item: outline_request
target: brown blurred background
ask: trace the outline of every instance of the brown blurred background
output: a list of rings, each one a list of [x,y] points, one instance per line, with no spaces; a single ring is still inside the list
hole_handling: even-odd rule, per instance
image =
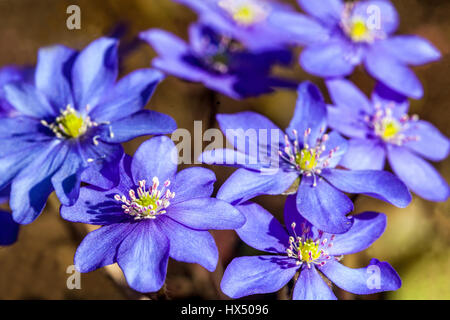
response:
[[[36,51],[41,47],[57,43],[80,49],[96,38],[114,31],[120,23],[127,27],[123,40],[123,50],[127,53],[122,62],[122,76],[138,68],[148,67],[155,54],[147,45],[138,45],[133,52],[126,49],[134,46],[133,39],[140,31],[156,27],[165,29],[185,38],[187,34],[187,25],[197,17],[190,10],[169,0],[0,0],[0,66],[11,64],[32,65],[36,63]],[[74,251],[90,227],[68,223],[59,217],[57,198],[52,194],[44,213],[33,224],[22,227],[18,241],[14,246],[0,248],[0,299],[113,299],[142,298],[142,296],[127,289],[116,266],[81,275],[81,290],[68,290],[66,284],[68,266],[72,264]],[[395,292],[365,297],[359,297],[337,290],[338,297],[348,299],[450,299],[450,203],[431,203],[416,197],[408,208],[401,210],[372,199],[361,197],[357,201],[355,213],[366,210],[385,212],[388,216],[388,226],[384,235],[366,252],[345,257],[344,264],[353,267],[360,267],[367,264],[371,257],[389,261],[404,280],[402,288]],[[446,0],[393,0],[401,18],[400,33],[417,34],[430,39],[444,55],[440,62],[415,69],[425,88],[425,98],[412,102],[411,112],[435,124],[446,136],[450,136],[450,53],[450,2]],[[213,275],[197,265],[190,265],[171,261],[167,278],[167,292],[172,299],[194,298],[211,299],[225,298],[217,289],[223,269],[233,255],[254,254],[252,250],[238,241],[233,231],[215,232],[223,261]],[[187,83],[169,76],[157,89],[148,107],[174,116],[179,128],[186,128],[193,132],[193,120],[203,120],[205,131],[211,110],[211,97],[202,85]],[[246,110],[255,110],[267,116],[284,129],[289,122],[295,105],[296,93],[289,91],[280,91],[270,95],[238,102],[220,95],[215,96],[219,112],[228,113]],[[66,9],[71,3],[81,7],[81,30],[67,30],[66,25]],[[258,202],[281,219],[285,197],[258,197]],[[325,90],[322,80],[308,76],[298,66],[288,70],[276,70],[282,74],[297,80],[311,79]],[[370,93],[374,83],[361,69],[351,77],[365,93]],[[218,180],[216,190],[234,169],[214,167]],[[450,159],[435,165],[450,182]],[[126,144],[126,151],[131,155],[146,137]],[[282,291],[274,295],[267,295],[263,298],[286,298],[286,292]]]

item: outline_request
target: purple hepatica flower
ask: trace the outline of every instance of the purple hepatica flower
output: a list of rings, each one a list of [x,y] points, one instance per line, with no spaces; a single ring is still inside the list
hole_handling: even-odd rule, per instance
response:
[[[151,29],[142,33],[140,37],[151,45],[160,55],[152,61],[153,66],[167,73],[189,81],[200,82],[209,88],[220,92],[233,98],[238,99],[270,92],[274,86],[289,86],[286,81],[268,76],[274,63],[288,64],[291,60],[291,52],[284,50],[275,50],[253,53],[245,49],[239,44],[231,39],[219,35],[210,28],[202,25],[195,24],[190,27],[190,44],[186,43],[172,34],[160,29]]]
[[[243,215],[228,203],[211,197],[215,176],[213,172],[207,169],[198,167],[185,169],[177,173],[176,157],[177,149],[169,138],[163,136],[150,139],[140,146],[133,159],[125,155],[120,166],[120,184],[110,191],[100,191],[94,187],[81,188],[79,199],[73,207],[61,206],[61,216],[70,221],[104,226],[88,234],[77,250],[75,257],[75,264],[80,272],[89,272],[107,265],[117,262],[123,271],[128,282],[133,289],[142,292],[154,292],[161,288],[165,280],[167,265],[169,256],[176,260],[200,264],[210,271],[215,269],[219,257],[213,237],[206,230],[213,229],[232,229],[241,227],[245,221]]]
[[[8,116],[12,116],[14,112],[14,108],[5,100],[5,93],[3,89],[4,86],[9,83],[23,81],[31,83],[31,80],[33,72],[33,68],[20,68],[13,66],[8,66],[0,68],[0,117]]]
[[[272,19],[279,14],[292,11],[291,7],[269,0],[174,0],[190,7],[198,13],[200,22],[217,30],[221,34],[237,40],[242,43],[248,48],[257,51],[276,48],[282,48],[289,40],[282,31],[271,23]]]
[[[407,96],[418,99],[423,96],[423,88],[420,82],[413,72],[409,69],[407,65],[420,65],[438,60],[441,56],[440,52],[426,40],[418,36],[406,35],[397,36],[393,35],[398,26],[398,18],[396,10],[388,0],[361,1],[345,3],[340,0],[298,0],[301,7],[311,18],[302,14],[292,13],[277,17],[279,25],[284,27],[288,33],[293,34],[293,38],[306,46],[300,57],[300,63],[307,72],[322,77],[343,77],[351,74],[356,66],[362,63],[371,75],[391,88]]]
[[[328,106],[328,122],[332,128],[351,138],[348,150],[339,164],[352,170],[371,169],[380,170],[384,168],[386,156],[393,171],[413,192],[428,200],[435,201],[445,201],[449,195],[449,187],[447,183],[431,165],[422,159],[422,157],[433,161],[445,160],[449,152],[449,140],[438,131],[433,125],[426,121],[418,120],[417,116],[407,116],[409,104],[407,98],[398,94],[381,84],[377,85],[371,101],[354,85],[346,80],[331,80],[326,83],[335,106]]]
[[[19,229],[19,225],[13,221],[11,213],[4,211],[0,210],[0,246],[10,245],[14,243],[17,239]],[[5,202],[9,196],[10,191],[8,187],[5,189],[0,191],[0,204]]]
[[[248,202],[235,207],[246,217],[246,224],[241,228],[236,230],[242,240],[251,247],[272,254],[266,255],[235,258],[228,266],[222,279],[221,288],[224,293],[233,298],[238,298],[249,295],[276,292],[284,286],[299,272],[293,292],[292,298],[296,300],[336,300],[334,293],[320,276],[319,271],[340,288],[355,294],[371,294],[379,292],[397,290],[401,285],[401,281],[397,273],[387,262],[381,262],[373,258],[367,267],[358,269],[351,269],[338,262],[344,255],[356,253],[367,248],[382,235],[386,226],[386,216],[380,213],[370,212],[365,212],[355,216],[353,225],[346,233],[334,235],[320,231],[301,218],[297,211],[295,197],[291,196],[287,199],[284,216],[287,230],[268,212],[257,204]]]
[[[117,40],[108,38],[99,38],[79,53],[63,46],[53,46],[39,51],[34,84],[23,82],[8,84],[3,88],[7,102],[16,109],[13,117],[0,119],[0,189],[13,182],[10,203],[15,221],[24,224],[32,222],[42,211],[50,193],[54,190],[62,203],[68,205],[73,204],[78,197],[80,181],[89,182],[95,181],[100,187],[109,188],[118,183],[117,175],[111,174],[118,171],[118,164],[123,153],[120,143],[142,135],[170,133],[177,127],[171,117],[156,112],[143,109],[155,88],[163,76],[159,71],[145,69],[136,71],[115,83],[118,72]]]
[[[348,171],[336,168],[347,148],[347,141],[334,131],[325,135],[326,123],[326,106],[318,88],[309,82],[304,82],[299,86],[297,106],[286,135],[268,119],[256,113],[246,112],[230,115],[218,115],[217,120],[228,141],[232,143],[237,150],[225,149],[206,151],[201,155],[200,160],[208,164],[222,164],[240,167],[224,184],[217,197],[234,204],[248,200],[258,195],[267,194],[297,193],[297,206],[300,213],[311,223],[322,230],[335,233],[343,233],[351,227],[351,220],[345,215],[353,210],[353,203],[344,193],[360,193],[378,198],[400,207],[405,207],[411,202],[411,196],[405,185],[390,172],[374,170]],[[298,193],[295,187],[291,192],[292,186],[298,186]],[[269,131],[272,137],[267,137]]]

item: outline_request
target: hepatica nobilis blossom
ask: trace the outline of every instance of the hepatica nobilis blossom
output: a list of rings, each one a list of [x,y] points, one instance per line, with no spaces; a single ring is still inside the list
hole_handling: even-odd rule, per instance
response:
[[[13,244],[17,239],[18,234],[19,230],[19,225],[15,222],[13,220],[10,212],[7,212],[0,209],[0,246],[4,246]],[[0,204],[5,202],[9,196],[10,191],[8,187],[0,191]]]
[[[276,1],[266,0],[173,0],[188,6],[197,12],[200,23],[210,26],[215,29],[221,34],[237,40],[242,43],[251,50],[263,50],[283,47],[289,40],[285,33],[273,24],[271,22],[274,17],[285,12],[292,12],[291,8]]]
[[[434,161],[444,160],[449,154],[449,140],[436,128],[428,122],[420,119],[415,115],[409,116],[408,111],[409,104],[408,99],[394,92],[382,84],[378,84],[370,100],[354,85],[346,80],[331,80],[326,83],[335,106],[328,106],[328,122],[332,128],[351,138],[349,142],[349,147],[340,164],[350,169],[383,169],[387,158],[391,168],[398,177],[416,194],[431,201],[446,201],[449,195],[449,186],[432,165],[427,162],[422,158]]]
[[[125,154],[120,166],[120,182],[117,187],[108,191],[100,191],[94,187],[86,187],[81,189],[79,200],[71,207],[61,206],[61,216],[70,221],[104,226],[88,234],[77,250],[75,257],[75,264],[80,272],[88,272],[116,262],[123,271],[127,281],[133,289],[143,292],[155,292],[164,284],[169,256],[178,261],[200,264],[210,271],[215,269],[218,258],[218,252],[213,238],[207,230],[212,229],[232,229],[241,227],[245,221],[244,216],[231,205],[226,202],[211,197],[215,176],[211,170],[198,167],[185,169],[177,173],[176,148],[173,142],[165,136],[150,139],[141,145],[132,159]]]
[[[79,193],[80,181],[91,183],[107,188],[117,184],[117,175],[111,174],[118,171],[118,163],[123,153],[120,143],[142,135],[170,133],[177,127],[174,120],[168,116],[156,112],[143,109],[156,86],[163,77],[159,71],[149,69],[137,70],[116,83],[118,73],[117,40],[109,38],[100,38],[92,43],[79,53],[64,46],[56,46],[44,48],[39,51],[34,83],[20,82],[7,84],[3,88],[6,101],[15,109],[13,117],[0,118],[0,189],[11,183],[12,189],[10,203],[14,219],[20,223],[30,223],[40,214],[50,193],[54,190],[62,203],[68,205],[73,204]]]
[[[207,87],[236,99],[272,92],[274,86],[286,86],[286,81],[270,76],[271,67],[277,63],[288,64],[291,60],[291,52],[284,50],[275,50],[253,53],[244,48],[237,42],[221,35],[204,25],[196,24],[190,26],[189,44],[170,33],[159,29],[151,29],[141,33],[140,37],[155,49],[158,55],[152,62],[153,66],[167,73],[192,82],[201,82]]]
[[[300,64],[309,73],[323,77],[343,77],[351,74],[357,65],[364,64],[366,69],[373,77],[399,92],[407,96],[417,99],[423,97],[423,88],[420,82],[413,72],[409,69],[408,65],[420,65],[438,60],[441,56],[439,51],[426,40],[418,36],[408,35],[393,35],[399,24],[397,12],[389,0],[384,0],[345,2],[341,0],[298,0],[299,5],[309,16],[298,13],[281,15],[278,24],[286,29],[293,37],[306,46],[300,57]]]
[[[352,226],[345,234],[330,234],[319,230],[300,217],[297,212],[295,197],[289,196],[286,202],[284,216],[286,227],[285,229],[271,214],[257,204],[248,202],[235,206],[246,216],[246,224],[241,228],[236,230],[242,240],[251,247],[270,254],[235,258],[228,266],[224,274],[221,284],[222,291],[230,297],[235,298],[257,294],[276,292],[286,285],[295,276],[296,282],[293,289],[292,298],[298,300],[336,300],[332,290],[322,278],[319,272],[326,276],[330,281],[342,289],[355,294],[371,294],[379,292],[397,290],[401,285],[401,281],[397,273],[388,263],[372,259],[367,267],[356,269],[348,268],[339,262],[344,255],[356,253],[367,248],[382,235],[386,226],[386,216],[380,213],[366,212],[356,215]]]
[[[234,114],[219,114],[217,120],[228,141],[237,149],[217,149],[203,152],[199,160],[209,164],[222,164],[240,167],[224,184],[217,197],[235,204],[262,194],[297,193],[297,207],[302,216],[314,225],[324,231],[336,233],[343,233],[351,227],[351,221],[345,215],[354,209],[352,202],[343,192],[366,194],[383,200],[400,207],[406,207],[411,200],[411,195],[405,185],[391,173],[385,171],[371,170],[350,171],[336,168],[347,148],[347,141],[335,132],[326,133],[326,106],[318,88],[310,82],[303,82],[298,89],[298,98],[294,115],[285,134],[267,118],[254,112],[245,112]]]

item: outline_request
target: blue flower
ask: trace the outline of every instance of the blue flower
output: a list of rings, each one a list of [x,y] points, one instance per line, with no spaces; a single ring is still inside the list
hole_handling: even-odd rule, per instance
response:
[[[291,7],[269,0],[173,0],[188,6],[196,11],[199,17],[199,21],[203,24],[210,26],[221,34],[237,40],[243,44],[249,49],[257,51],[284,47],[289,41],[289,37],[271,22],[277,15],[292,11]]]
[[[265,255],[235,258],[228,266],[224,274],[221,284],[221,288],[224,293],[233,298],[238,298],[249,295],[275,292],[284,287],[298,272],[298,278],[293,289],[292,298],[296,300],[332,300],[337,299],[331,289],[322,278],[318,271],[324,275],[333,283],[342,289],[355,294],[371,294],[379,292],[396,290],[401,287],[401,281],[397,273],[388,263],[372,259],[369,265],[365,268],[351,269],[338,262],[344,255],[356,253],[367,248],[382,235],[386,226],[386,216],[380,213],[366,212],[354,216],[354,222],[352,226],[346,233],[335,235],[320,231],[301,218],[296,211],[296,202],[295,197],[289,196],[285,206],[284,218],[287,230],[268,212],[258,205],[249,202],[236,206],[247,219],[245,225],[241,228],[236,230],[242,240],[251,247],[269,253]]]
[[[286,135],[266,117],[253,112],[244,112],[230,115],[226,114],[218,115],[217,120],[227,139],[237,150],[227,149],[220,149],[205,151],[198,160],[208,164],[222,164],[240,167],[225,183],[218,194],[219,197],[233,204],[248,200],[258,195],[267,194],[297,193],[297,208],[304,218],[321,230],[334,233],[343,233],[351,227],[351,221],[345,215],[353,210],[353,203],[344,193],[360,193],[378,198],[400,207],[405,207],[411,202],[411,196],[406,186],[392,174],[386,171],[370,170],[350,171],[336,168],[347,148],[347,141],[335,132],[326,133],[326,107],[320,92],[316,86],[308,82],[299,85],[297,105]]]
[[[33,221],[41,212],[50,194],[54,189],[62,204],[72,205],[78,197],[80,182],[95,183],[103,188],[111,187],[118,183],[117,176],[110,173],[118,172],[118,164],[123,153],[120,143],[142,135],[170,133],[177,127],[171,117],[153,111],[143,110],[155,87],[163,77],[160,72],[149,69],[137,70],[115,84],[118,73],[117,40],[108,38],[99,38],[79,53],[64,46],[54,46],[39,50],[34,83],[20,82],[7,84],[3,87],[5,99],[15,109],[13,117],[0,118],[0,189],[12,183],[10,204],[15,221],[25,224]]]
[[[290,51],[280,50],[265,51],[256,53],[249,52],[236,42],[231,39],[219,35],[210,28],[202,25],[195,24],[190,26],[190,44],[186,43],[172,34],[160,29],[151,29],[141,33],[140,37],[151,45],[160,55],[152,61],[153,66],[167,73],[189,81],[200,82],[209,88],[217,91],[236,99],[263,94],[273,91],[272,86],[287,86],[287,82],[269,76],[272,66],[278,62],[286,64],[291,61]]]
[[[8,66],[0,68],[0,117],[8,116],[13,114],[14,109],[5,99],[5,93],[3,89],[4,86],[9,83],[21,81],[26,81],[31,83],[31,79],[34,71],[33,68],[20,68],[13,66]]]
[[[176,260],[191,263],[198,263],[210,271],[214,271],[218,258],[218,252],[213,238],[206,230],[213,229],[232,229],[241,227],[246,220],[241,213],[228,203],[211,197],[215,176],[213,172],[207,169],[198,167],[188,168],[177,173],[176,155],[177,150],[173,142],[165,136],[151,138],[140,146],[133,159],[125,154],[120,166],[120,182],[117,187],[108,191],[100,191],[95,187],[82,188],[79,199],[73,207],[61,206],[61,217],[70,221],[104,226],[88,234],[77,250],[75,257],[75,264],[80,272],[88,272],[116,262],[123,271],[130,286],[139,292],[154,292],[161,288],[165,280],[167,265],[169,256]]]
[[[298,42],[306,46],[300,57],[300,64],[307,72],[324,78],[335,77],[343,77],[351,74],[357,65],[363,64],[370,75],[391,88],[407,96],[418,99],[423,96],[423,88],[419,80],[407,65],[421,65],[440,59],[441,55],[439,51],[426,40],[420,37],[411,35],[393,35],[398,26],[398,16],[396,10],[388,0],[378,0],[346,2],[339,0],[298,0],[299,5],[310,16],[294,13],[279,15],[277,25],[284,28]]]
[[[12,218],[11,213],[4,211],[0,210],[0,246],[10,245],[16,242],[19,230],[19,225],[15,222],[14,222]],[[0,204],[5,202],[9,196],[9,191],[10,193],[9,187],[5,189],[0,191]]]
[[[386,157],[394,173],[416,194],[431,201],[445,201],[449,196],[449,187],[447,183],[433,167],[422,158],[434,161],[444,160],[449,154],[449,140],[427,121],[419,120],[417,116],[408,116],[408,99],[394,92],[383,85],[378,84],[370,100],[354,85],[346,80],[331,80],[326,83],[335,106],[328,106],[328,121],[330,126],[350,138],[348,149],[340,164],[345,167],[356,170],[367,169],[384,169]]]

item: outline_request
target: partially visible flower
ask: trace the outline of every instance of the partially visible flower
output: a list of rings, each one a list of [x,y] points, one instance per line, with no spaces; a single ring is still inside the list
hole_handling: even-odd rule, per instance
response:
[[[189,44],[168,32],[158,29],[151,29],[141,33],[140,37],[147,42],[155,49],[159,56],[152,61],[153,66],[167,73],[189,81],[200,82],[209,88],[220,92],[233,98],[238,99],[270,92],[274,86],[284,86],[283,81],[270,76],[271,67],[277,63],[288,64],[291,60],[291,55],[289,51],[283,50],[275,50],[253,53],[247,50],[234,40],[220,35],[210,28],[203,25],[194,24],[190,28],[190,40]]]
[[[169,256],[178,261],[200,264],[210,271],[214,271],[218,260],[218,252],[213,238],[207,230],[212,229],[232,229],[241,227],[245,221],[243,215],[228,203],[211,197],[215,176],[211,170],[198,167],[185,169],[177,173],[176,148],[173,142],[165,136],[153,138],[143,143],[136,152],[133,158],[125,155],[120,166],[120,182],[117,187],[108,191],[100,191],[95,187],[82,188],[79,199],[73,207],[61,206],[61,217],[70,221],[104,226],[88,234],[77,250],[75,257],[75,265],[80,272],[88,272],[116,262],[124,272],[127,281],[132,288],[141,292],[153,292],[159,290],[164,283]]]
[[[341,0],[297,0],[300,6],[309,16],[297,13],[288,13],[278,16],[274,22],[281,27],[295,39],[306,47],[302,52],[300,58],[300,64],[307,72],[324,78],[337,77],[343,77],[351,74],[357,65],[363,64],[370,75],[395,90],[407,96],[418,99],[423,96],[423,88],[419,80],[413,72],[409,69],[408,65],[421,65],[438,60],[441,56],[440,52],[426,40],[418,36],[408,35],[393,35],[398,26],[398,16],[396,10],[388,0],[376,0],[349,2],[345,2]]]
[[[10,245],[16,242],[19,230],[19,225],[15,222],[14,222],[12,218],[11,213],[4,211],[0,210],[0,246]],[[5,189],[0,191],[0,204],[4,203],[9,196],[9,191],[10,193],[9,187]]]
[[[14,221],[25,224],[32,222],[42,211],[49,195],[54,189],[61,203],[68,205],[73,204],[78,196],[81,181],[95,184],[105,188],[110,188],[118,183],[118,167],[123,151],[120,143],[142,135],[171,133],[176,127],[174,120],[166,115],[143,109],[154,90],[163,77],[159,71],[148,69],[137,70],[116,83],[118,73],[117,40],[109,38],[101,38],[93,42],[80,53],[61,45],[44,48],[39,51],[34,83],[22,82],[10,83],[3,87],[5,99],[15,109],[12,117],[0,118],[0,189],[11,184],[10,206],[13,212]]]
[[[224,274],[221,284],[221,288],[224,293],[233,298],[238,298],[255,294],[269,293],[278,291],[296,276],[292,296],[296,300],[335,300],[336,296],[321,276],[319,271],[333,283],[342,289],[355,294],[371,294],[380,292],[398,290],[401,286],[401,281],[397,273],[387,262],[383,262],[373,259],[367,267],[358,269],[350,269],[339,262],[344,255],[356,253],[366,249],[383,234],[386,226],[386,217],[383,213],[365,212],[354,216],[354,222],[351,228],[344,234],[330,234],[319,230],[301,218],[297,211],[295,197],[291,196],[287,200],[284,213],[286,229],[268,212],[257,204],[248,202],[235,207],[246,217],[246,222],[242,228],[236,230],[242,240],[251,247],[269,253],[265,255],[235,258],[228,266]]]
[[[285,46],[289,39],[282,30],[271,23],[272,18],[280,14],[293,11],[290,7],[271,0],[173,0],[188,6],[197,12],[199,20],[202,24],[210,26],[225,36],[235,39],[242,43],[251,50],[263,50],[280,48]]]
[[[217,149],[204,152],[198,159],[208,164],[222,164],[240,167],[224,184],[217,196],[233,204],[251,199],[257,195],[268,194],[297,193],[297,207],[302,216],[315,226],[324,231],[336,233],[343,233],[351,227],[351,221],[345,215],[353,210],[353,203],[345,193],[364,194],[381,199],[399,207],[405,207],[411,202],[411,196],[406,186],[392,174],[386,171],[372,170],[349,171],[336,168],[347,149],[347,141],[335,132],[325,133],[327,125],[326,105],[318,88],[310,82],[303,82],[298,89],[298,98],[294,115],[285,134],[267,118],[254,112],[244,112],[236,114],[219,114],[217,120],[228,141],[237,149]]]
[[[34,72],[33,68],[19,68],[15,66],[8,66],[0,68],[0,117],[9,116],[14,112],[14,108],[5,100],[5,93],[3,89],[4,86],[9,83],[17,82],[21,81],[32,82],[33,71]]]
[[[449,187],[447,183],[435,169],[435,168],[422,158],[434,161],[444,160],[448,155],[450,146],[449,139],[430,123],[426,121],[418,119],[417,115],[408,116],[409,100],[378,83],[370,101],[354,84],[346,80],[331,80],[326,83],[335,106],[328,106],[328,122],[332,128],[351,138],[349,142],[348,151],[341,160],[340,165],[355,170],[371,169],[380,170],[385,167],[386,156],[394,173],[414,192],[425,199],[433,201],[446,201],[449,196]]]

